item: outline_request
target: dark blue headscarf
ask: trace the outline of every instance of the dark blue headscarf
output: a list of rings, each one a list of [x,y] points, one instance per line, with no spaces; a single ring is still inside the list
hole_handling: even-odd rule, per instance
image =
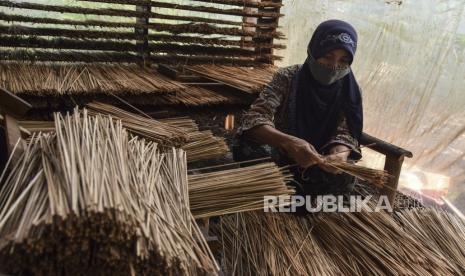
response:
[[[338,116],[341,111],[344,112],[350,132],[354,138],[359,139],[361,135],[363,126],[363,114],[361,93],[358,85],[352,72],[351,72],[341,79],[330,85],[322,85],[315,80],[311,73],[308,58],[298,71],[293,80],[293,89],[289,103],[290,105],[290,133],[309,142],[320,152],[322,147],[328,142],[337,127]],[[355,54],[357,45],[357,35],[355,29],[349,24],[343,21],[337,20],[329,20],[320,24],[315,31],[308,46],[308,53],[317,59],[323,56],[329,52],[336,49],[345,49],[352,57],[352,61]]]

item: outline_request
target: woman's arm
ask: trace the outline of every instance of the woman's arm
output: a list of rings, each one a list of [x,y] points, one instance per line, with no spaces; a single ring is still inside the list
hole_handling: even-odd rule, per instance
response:
[[[342,111],[339,118],[337,129],[329,141],[322,148],[322,150],[325,154],[325,160],[331,161],[332,160],[347,161],[348,159],[357,160],[361,159],[361,153],[358,141],[351,134],[348,127],[346,119]],[[329,172],[336,173],[340,173],[340,171],[328,166],[322,166],[322,168]]]
[[[248,111],[243,114],[242,119],[242,123],[238,130],[238,135],[242,135],[246,138],[261,144],[266,144],[282,149],[302,167],[306,167],[323,161],[322,157],[318,154],[314,147],[304,140],[286,134],[276,129],[274,123],[274,117],[278,109],[281,105],[284,99],[284,93],[289,90],[290,78],[290,68],[281,68],[273,75],[272,79],[264,88],[257,99],[253,103]]]
[[[259,125],[245,132],[244,135],[249,139],[261,144],[266,144],[283,149],[298,165],[305,168],[316,164],[320,164],[324,162],[323,158],[310,143],[302,139],[284,133],[269,125]]]

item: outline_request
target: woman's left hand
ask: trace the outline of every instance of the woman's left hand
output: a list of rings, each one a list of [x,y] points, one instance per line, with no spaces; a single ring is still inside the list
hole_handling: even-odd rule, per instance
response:
[[[346,162],[350,153],[350,149],[348,146],[342,145],[337,145],[333,147],[329,150],[329,154],[325,156],[325,161],[335,161],[335,160],[339,161]],[[342,172],[341,171],[333,167],[323,163],[319,165],[322,169],[330,173],[336,174],[340,174]]]

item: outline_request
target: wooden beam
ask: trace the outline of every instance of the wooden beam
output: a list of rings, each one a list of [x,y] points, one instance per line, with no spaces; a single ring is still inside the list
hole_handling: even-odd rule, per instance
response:
[[[412,152],[409,151],[384,141],[365,133],[363,133],[359,143],[362,145],[366,145],[375,144],[371,146],[369,146],[369,148],[374,150],[387,156],[388,155],[392,155],[397,157],[400,156],[404,156],[410,158],[414,157],[413,156]]]
[[[137,40],[136,44],[139,50],[138,54],[142,58],[144,66],[150,66],[150,54],[148,36],[149,32],[148,28],[149,22],[149,17],[136,17],[136,23],[144,27],[135,27],[135,34],[140,37],[142,37],[142,40]],[[152,11],[150,5],[136,5],[136,11],[144,14],[148,14]]]

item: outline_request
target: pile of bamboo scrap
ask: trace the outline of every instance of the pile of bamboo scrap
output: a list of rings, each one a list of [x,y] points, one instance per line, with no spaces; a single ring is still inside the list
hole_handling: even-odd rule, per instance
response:
[[[457,274],[465,275],[465,224],[464,220],[448,212],[430,208],[423,208],[417,209],[406,210],[396,213],[396,219],[405,231],[420,241],[431,250],[446,257],[450,265],[454,266],[460,273]]]
[[[43,64],[20,63],[0,63],[0,85],[10,91],[17,94],[36,96],[86,95],[103,94],[116,94],[120,95],[129,94],[133,95],[150,93],[167,94],[186,89],[186,87],[179,83],[171,80],[151,69],[133,65],[102,65],[63,64],[41,63]]]
[[[194,216],[198,218],[217,216],[233,213],[263,209],[264,203],[264,196],[288,196],[295,193],[295,189],[286,184],[292,179],[292,175],[286,168],[279,168],[274,162],[267,162],[246,167],[227,169],[189,175],[188,179],[189,185],[189,194],[190,208]],[[196,169],[197,172],[203,169]],[[233,163],[228,166],[236,165]]]
[[[228,275],[463,275],[465,239],[463,234],[465,230],[464,222],[449,214],[437,212],[433,215],[424,213],[416,218],[409,217],[404,212],[399,222],[385,212],[372,212],[320,214],[312,216],[298,216],[281,213],[266,213],[257,211],[246,213],[223,216],[220,224],[215,227],[215,232],[221,238],[225,260],[225,270]]]
[[[56,114],[55,123],[56,133],[34,135],[18,163],[10,166],[1,177],[0,206],[0,260],[2,271],[9,274],[70,275],[78,274],[93,275],[203,275],[216,273],[218,268],[206,243],[189,210],[186,159],[184,151],[175,149],[161,153],[155,143],[129,137],[121,122],[102,116],[89,116],[85,110],[66,117]]]
[[[258,93],[271,79],[277,68],[273,66],[251,67],[225,66],[221,65],[191,65],[184,68],[197,74],[224,84],[234,87],[247,93],[252,94]]]

